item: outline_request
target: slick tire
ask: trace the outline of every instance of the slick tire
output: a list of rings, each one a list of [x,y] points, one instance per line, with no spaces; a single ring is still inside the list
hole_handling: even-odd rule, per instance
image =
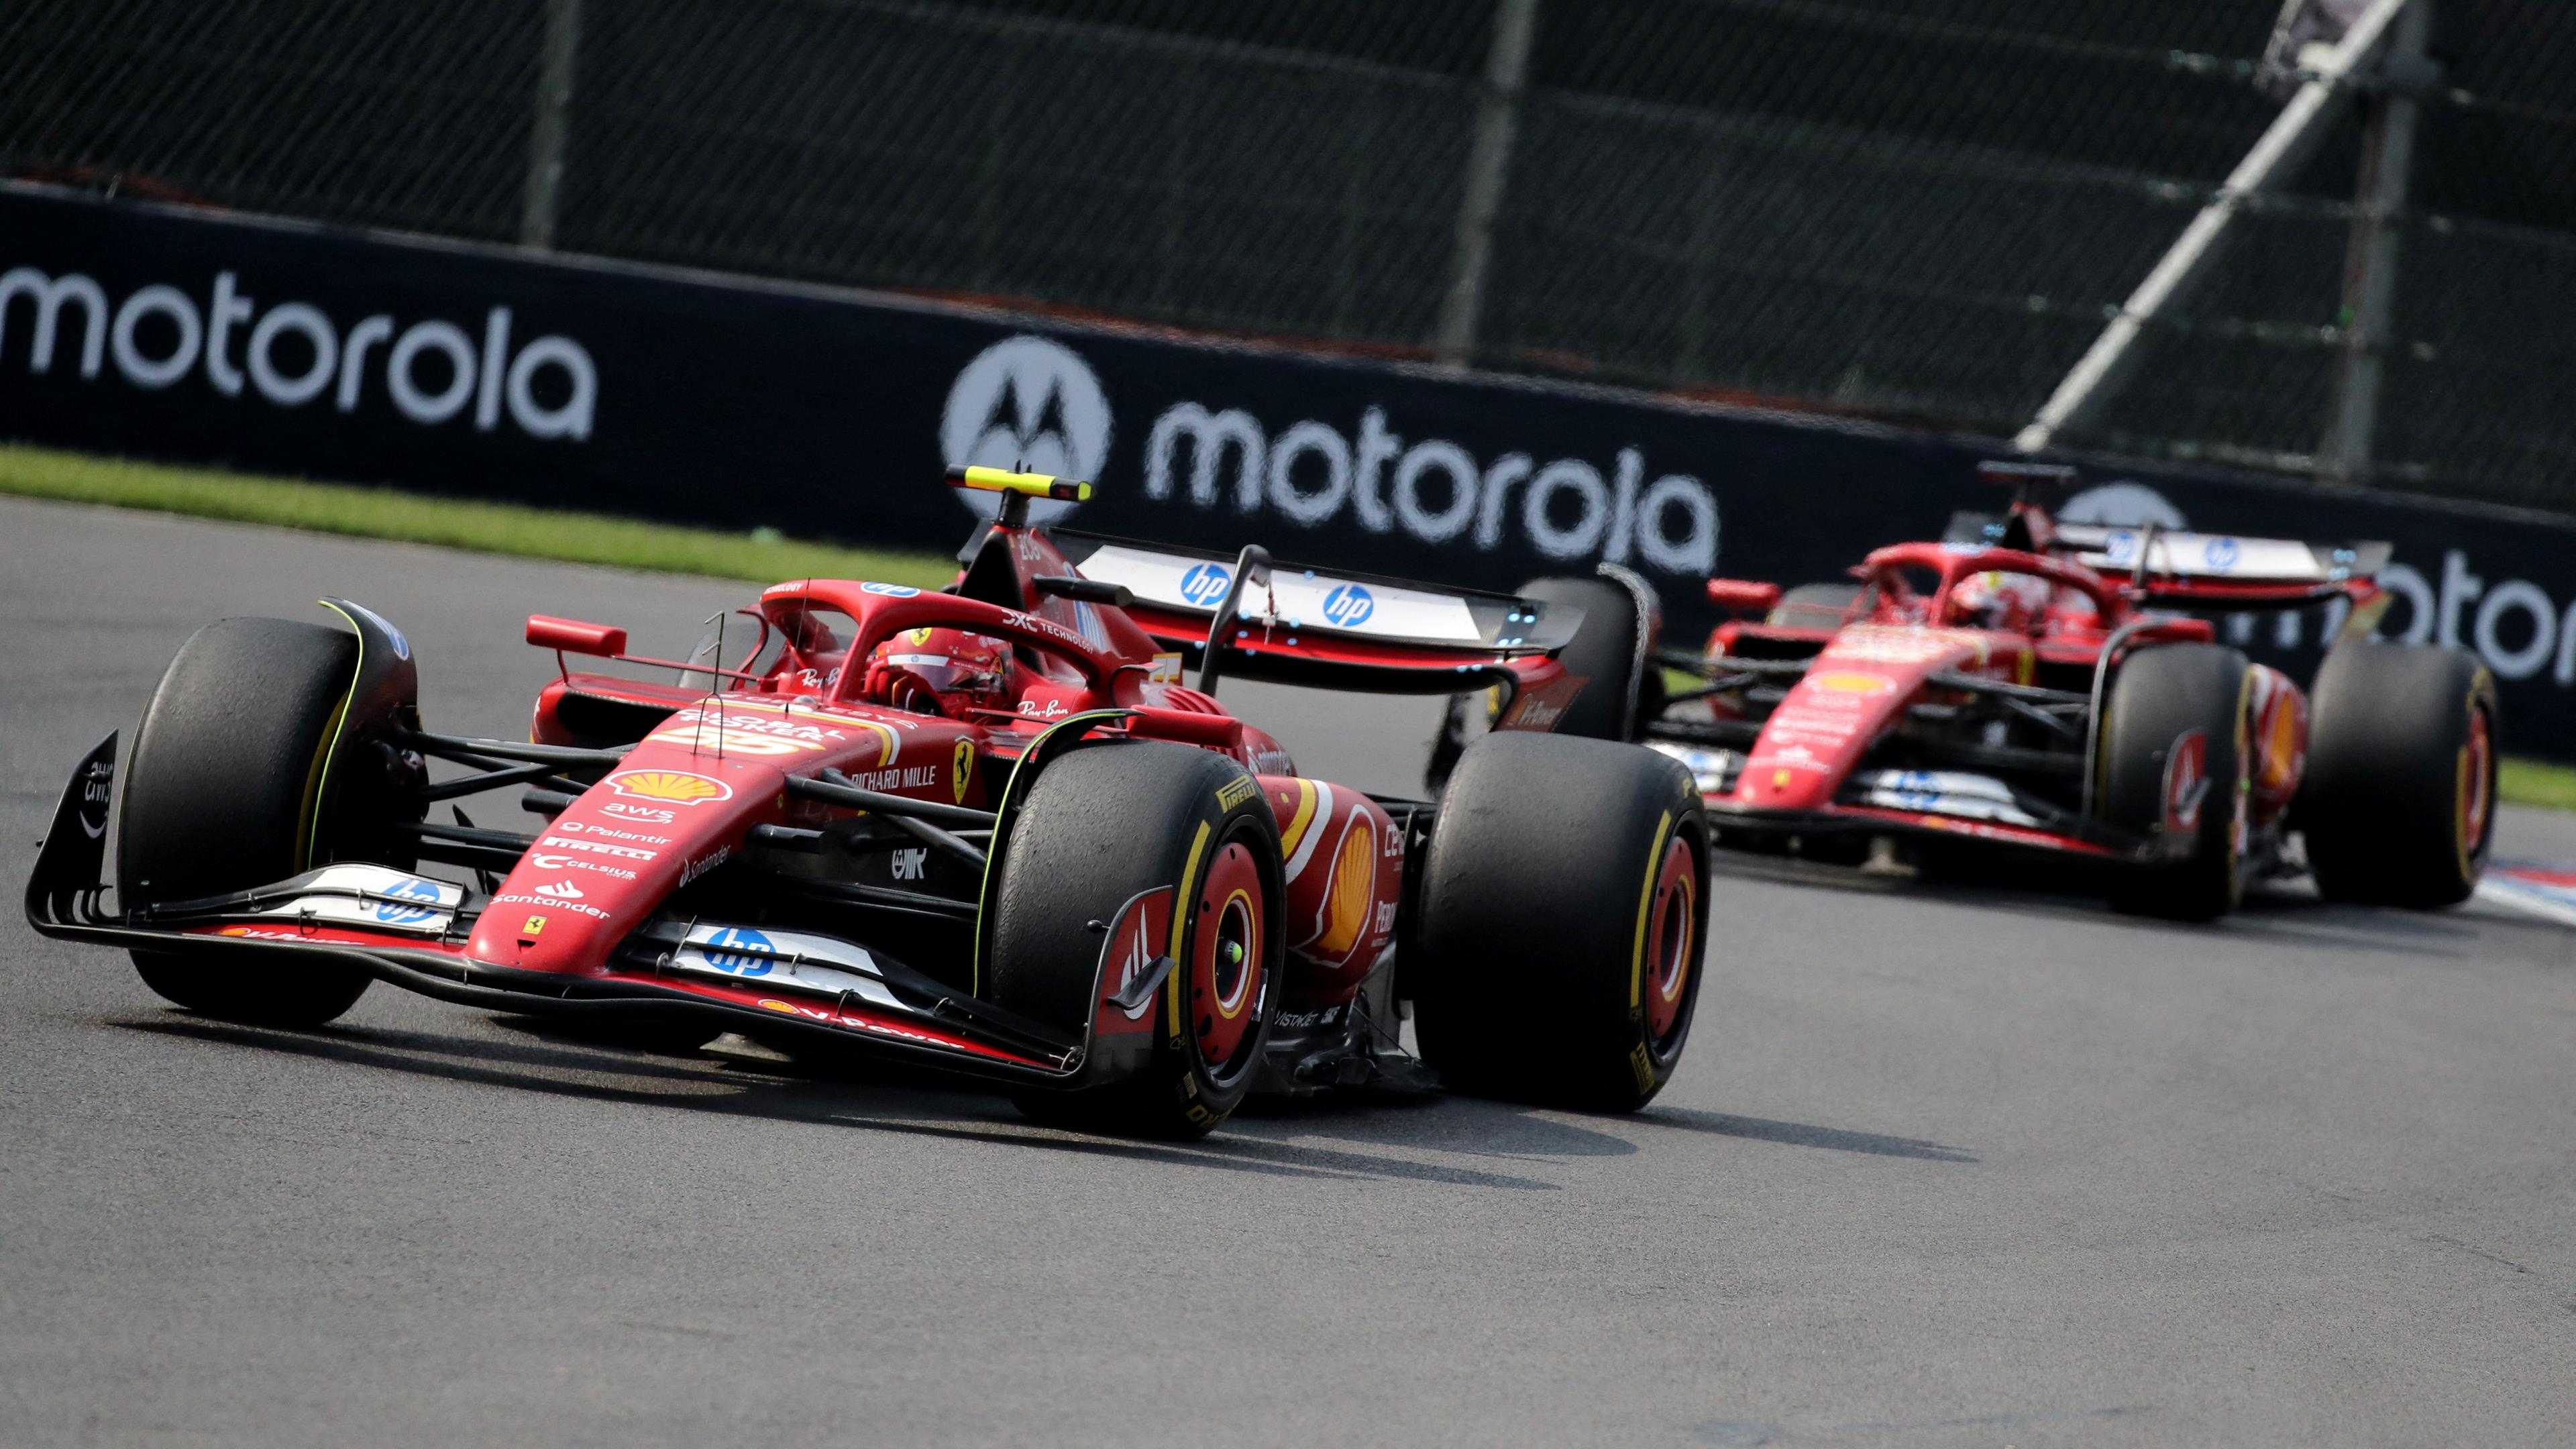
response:
[[[1239,1105],[1258,1073],[1276,1008],[1285,953],[1282,873],[1276,823],[1265,798],[1239,764],[1206,750],[1164,742],[1105,742],[1081,746],[1044,767],[1019,809],[999,871],[982,990],[997,1005],[1077,1035],[1093,1020],[1093,989],[1106,942],[1092,922],[1115,922],[1128,901],[1157,887],[1174,887],[1184,919],[1173,975],[1156,995],[1150,1061],[1123,1081],[1077,1091],[1025,1093],[1014,1100],[1025,1115],[1044,1124],[1109,1135],[1184,1140],[1206,1135]]]
[[[2494,677],[2475,657],[2456,649],[2354,640],[2331,650],[2314,683],[2307,767],[2295,808],[2317,889],[2328,899],[2432,909],[2458,904],[2474,892],[2492,848],[2501,721]]]
[[[1566,671],[1589,681],[1567,707],[1553,732],[1567,736],[1621,741],[1664,711],[1661,671],[1651,663],[1653,621],[1642,616],[1634,596],[1618,583],[1602,577],[1549,577],[1530,580],[1517,591],[1519,596],[1550,605],[1580,608],[1584,616],[1574,635],[1556,656]],[[1426,771],[1426,787],[1439,794],[1465,748],[1489,728],[1500,701],[1496,691],[1451,698]],[[1647,663],[1640,671],[1638,641],[1646,633]],[[1634,715],[1630,713],[1632,678],[1635,692]]]
[[[275,882],[307,869],[328,851],[315,826],[323,795],[323,769],[356,668],[359,644],[352,634],[303,622],[235,617],[202,628],[181,647],[146,706],[125,773],[117,847],[117,884],[124,908],[205,897]],[[132,958],[148,987],[181,1007],[226,1020],[310,1028],[338,1018],[355,1003],[371,979],[360,969],[331,963],[240,961],[228,955],[177,955],[136,950]]]
[[[1629,1111],[1644,1106],[1670,1080],[1686,1044],[1701,986],[1706,919],[1703,875],[1711,833],[1688,771],[1666,756],[1610,742],[1514,732],[1488,735],[1465,751],[1434,823],[1402,949],[1423,1057],[1455,1091],[1586,1110]]]
[[[1764,619],[1769,627],[1825,630],[1838,629],[1861,596],[1862,586],[1856,582],[1821,582],[1798,585],[1787,590]]]
[[[2110,905],[2119,912],[2183,921],[2210,921],[2225,915],[2241,903],[2247,793],[2246,734],[2250,694],[2248,662],[2236,649],[2206,644],[2175,644],[2141,650],[2119,666],[2105,702],[2097,786],[2103,817],[2118,827],[2165,843],[2168,801],[2178,790],[2186,792],[2187,852],[2159,864],[2121,867],[2110,886]],[[2177,751],[2195,731],[2201,736],[2201,784],[2173,778]]]

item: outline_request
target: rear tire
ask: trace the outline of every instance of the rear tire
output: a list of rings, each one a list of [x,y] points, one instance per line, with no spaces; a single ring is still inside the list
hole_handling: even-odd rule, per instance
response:
[[[2475,657],[2456,649],[2354,640],[2334,647],[2321,668],[2313,690],[2309,754],[2296,810],[2317,889],[2328,899],[2432,909],[2458,904],[2473,894],[2492,848],[2501,739],[2499,702],[2493,676]]]
[[[1486,736],[1465,751],[1432,829],[1403,953],[1424,1057],[1455,1090],[1582,1109],[1628,1111],[1644,1106],[1669,1081],[1686,1043],[1700,988],[1706,921],[1704,878],[1709,832],[1699,797],[1680,764],[1650,751],[1552,735],[1506,733]]]
[[[116,881],[124,908],[205,897],[272,883],[308,870],[328,849],[316,819],[324,804],[323,770],[357,666],[359,643],[350,633],[305,623],[267,618],[235,618],[208,625],[183,644],[146,706],[122,788]],[[165,999],[208,1016],[267,1025],[312,1028],[338,1018],[354,1004],[371,980],[364,970],[335,963],[169,954],[137,950],[131,953],[144,982]]]
[[[1163,741],[1081,745],[1045,766],[1021,805],[999,873],[983,991],[997,1005],[1077,1035],[1093,1021],[1093,991],[1105,941],[1087,923],[1116,921],[1125,903],[1157,887],[1179,887],[1188,916],[1176,969],[1182,1020],[1172,1018],[1173,986],[1158,991],[1153,1054],[1139,1075],[1080,1091],[1023,1093],[1013,1100],[1025,1115],[1047,1125],[1112,1135],[1185,1140],[1206,1135],[1239,1105],[1257,1075],[1277,1002],[1285,953],[1282,876],[1275,818],[1239,764],[1203,749]],[[1228,961],[1226,946],[1241,946],[1243,959]]]
[[[2246,733],[2250,693],[2247,659],[2235,649],[2200,643],[2151,647],[2129,657],[2111,683],[2102,729],[2100,797],[2105,818],[2123,829],[2163,841],[2176,795],[2198,788],[2183,810],[2189,854],[2157,865],[2123,867],[2110,889],[2110,905],[2120,912],[2185,921],[2213,921],[2241,904],[2247,796]],[[2202,733],[2200,788],[2173,777],[2175,749],[2193,732]]]

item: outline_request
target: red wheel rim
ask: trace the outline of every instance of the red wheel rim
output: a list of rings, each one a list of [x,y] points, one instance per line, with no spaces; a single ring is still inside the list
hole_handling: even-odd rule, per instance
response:
[[[2491,807],[2492,747],[2491,729],[2486,710],[2472,706],[2469,739],[2460,752],[2457,797],[2459,804],[2457,845],[2464,862],[2475,857],[2484,840]]]
[[[1186,1017],[1203,1061],[1217,1069],[1233,1062],[1257,1026],[1267,996],[1266,963],[1263,958],[1262,881],[1254,855],[1243,843],[1228,841],[1211,861],[1196,903]]]
[[[1680,1026],[1696,955],[1696,895],[1699,871],[1688,840],[1677,837],[1670,842],[1661,863],[1649,907],[1650,912],[1640,986],[1650,1039],[1658,1052],[1667,1048]]]

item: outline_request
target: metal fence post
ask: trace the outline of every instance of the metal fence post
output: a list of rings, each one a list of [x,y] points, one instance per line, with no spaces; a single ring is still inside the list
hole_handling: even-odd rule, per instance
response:
[[[581,0],[546,0],[546,25],[532,127],[520,236],[521,245],[538,250],[552,250],[555,238],[581,20]]]
[[[2325,124],[2348,93],[2350,79],[2376,58],[2392,27],[2418,0],[2374,0],[2327,56],[2139,286],[2014,442],[2018,450],[2039,453],[2082,426],[2123,386],[2137,362],[2145,328],[2178,306],[2205,276],[2224,238],[2251,198],[2292,174],[2324,138]]]
[[[2421,106],[2411,87],[2422,79],[2432,0],[2417,0],[2398,20],[2383,73],[2393,85],[2370,99],[2343,292],[2345,339],[2333,416],[2319,451],[2317,473],[2321,480],[2349,483],[2365,482],[2370,472],[2392,322],[2401,235],[2398,219],[2407,204]]]
[[[1538,0],[1496,0],[1495,28],[1455,230],[1451,279],[1442,304],[1434,355],[1444,364],[1464,367],[1473,353],[1479,328],[1490,259],[1493,224],[1500,208],[1516,134],[1520,101],[1526,82]]]

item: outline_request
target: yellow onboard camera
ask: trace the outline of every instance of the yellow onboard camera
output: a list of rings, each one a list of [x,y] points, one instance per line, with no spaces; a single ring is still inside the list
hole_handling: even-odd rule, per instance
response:
[[[1089,481],[1062,479],[1049,475],[1014,472],[989,467],[967,465],[948,467],[945,478],[953,487],[1014,494],[1022,497],[1074,502],[1089,501],[1094,486]]]

